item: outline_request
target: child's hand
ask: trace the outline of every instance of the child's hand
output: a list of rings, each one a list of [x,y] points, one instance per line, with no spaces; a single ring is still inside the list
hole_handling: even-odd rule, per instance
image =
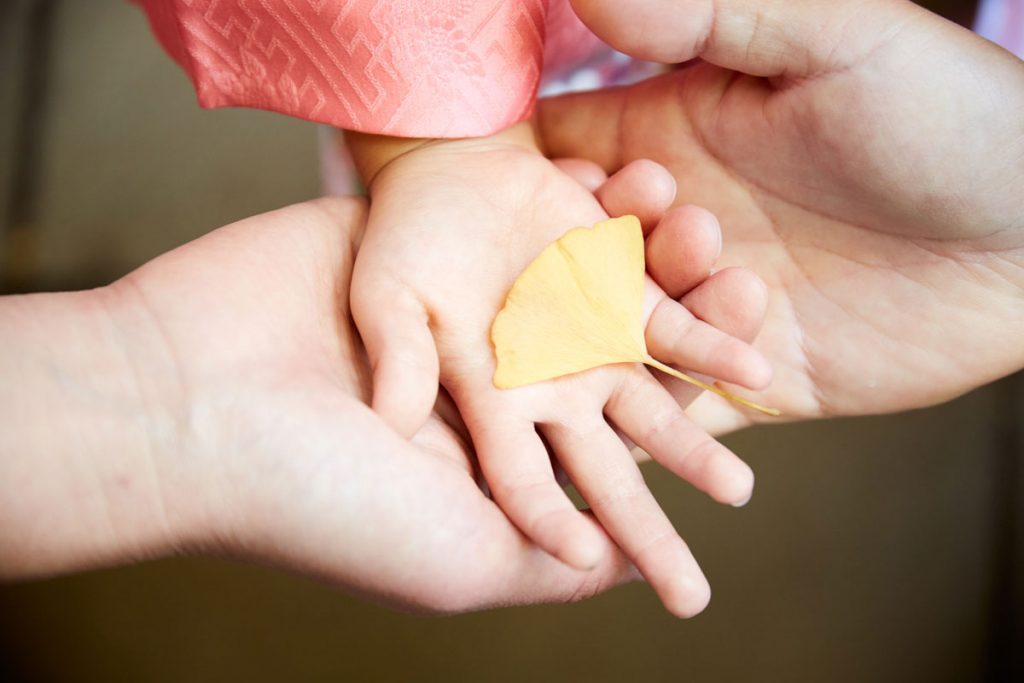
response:
[[[637,467],[609,422],[670,470],[722,502],[742,504],[750,495],[754,477],[742,461],[691,423],[665,389],[642,366],[614,365],[513,390],[499,390],[491,383],[496,363],[488,331],[513,281],[541,250],[574,226],[588,226],[607,217],[592,194],[538,154],[529,128],[522,125],[491,138],[428,143],[406,152],[370,172],[371,211],[367,232],[357,257],[352,286],[352,310],[374,369],[373,407],[403,434],[411,435],[423,424],[433,405],[439,381],[453,397],[473,438],[483,473],[497,502],[517,525],[543,549],[581,570],[597,565],[602,552],[601,537],[586,516],[575,508],[554,479],[547,444],[608,532],[634,562],[670,610],[679,615],[694,615],[706,605],[710,591],[693,557],[647,489]],[[746,344],[694,318],[648,279],[645,303],[648,346],[653,356],[681,367],[755,389],[764,388],[771,376],[766,360]],[[649,164],[644,168],[653,182],[667,182]],[[365,158],[365,140],[356,142],[356,156]]]

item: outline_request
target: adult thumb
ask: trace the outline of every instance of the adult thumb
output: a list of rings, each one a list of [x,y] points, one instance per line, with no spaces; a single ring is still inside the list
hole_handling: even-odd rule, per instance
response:
[[[582,21],[600,38],[615,48],[636,58],[675,64],[698,58],[725,68],[760,77],[801,77],[844,66],[844,50],[849,50],[852,58],[863,54],[882,36],[921,10],[905,0],[875,0],[866,2],[847,0],[571,0],[572,6]]]

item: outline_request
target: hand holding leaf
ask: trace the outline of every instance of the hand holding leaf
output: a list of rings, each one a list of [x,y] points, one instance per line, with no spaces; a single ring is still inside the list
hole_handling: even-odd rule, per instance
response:
[[[597,358],[605,367],[509,390],[497,389],[493,380],[495,361],[488,334],[516,276],[576,220],[591,224],[608,218],[594,195],[539,154],[502,140],[462,141],[423,147],[390,165],[374,180],[373,207],[353,272],[352,310],[374,367],[374,406],[401,428],[414,428],[433,404],[438,382],[448,391],[464,421],[494,501],[532,543],[569,565],[587,571],[607,561],[608,536],[623,550],[674,614],[693,615],[707,603],[709,589],[698,565],[649,490],[620,434],[631,440],[669,470],[723,503],[738,504],[749,498],[754,479],[749,467],[690,420],[670,393],[643,366],[619,361],[636,358],[645,338],[652,352],[672,364],[756,389],[765,384],[771,372],[762,356],[741,340],[698,319],[642,274],[642,260],[633,260],[643,288],[643,311],[651,311],[644,330],[630,314],[631,345],[616,347]],[[577,510],[554,477],[553,456],[591,507],[590,514]],[[631,164],[634,180],[647,185],[667,177],[667,170],[647,162]]]
[[[716,394],[769,415],[777,416],[779,411],[759,405],[689,376],[651,357],[645,344],[642,309],[644,278],[644,246],[640,221],[632,215],[599,222],[592,228],[574,228],[546,248],[523,272],[512,286],[504,306],[495,319],[491,333],[497,358],[494,382],[498,388],[512,388],[575,373],[608,364],[634,362],[643,363]]]

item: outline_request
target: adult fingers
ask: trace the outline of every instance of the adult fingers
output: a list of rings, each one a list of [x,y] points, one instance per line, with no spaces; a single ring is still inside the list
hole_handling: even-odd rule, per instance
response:
[[[699,57],[705,61],[754,76],[805,76],[844,66],[848,60],[866,52],[890,29],[907,16],[908,3],[874,2],[867,8],[864,2],[816,0],[610,0],[571,0],[576,13],[595,34],[614,47],[634,57],[666,63],[680,63]]]
[[[577,602],[591,598],[616,586],[642,579],[641,574],[598,524],[591,514],[580,513],[602,539],[603,547],[602,558],[596,566],[586,572],[573,568],[528,543],[506,543],[503,554],[483,553],[494,560],[489,566],[480,566],[479,574],[492,586],[493,604],[497,605]],[[493,539],[481,539],[481,543],[493,544]]]
[[[326,458],[325,477],[350,484],[354,472],[362,485],[352,488],[351,495],[337,495],[338,486],[308,487],[308,476],[281,489],[292,501],[285,515],[275,517],[268,553],[279,562],[307,572],[314,572],[403,608],[434,613],[455,613],[502,605],[564,602],[586,598],[638,577],[634,567],[589,514],[579,512],[582,522],[600,543],[600,559],[590,571],[575,570],[530,541],[495,502],[484,497],[465,468],[453,468],[447,461],[465,454],[456,437],[442,432],[418,435],[416,447],[403,440],[367,411],[358,427],[361,438],[368,438],[359,454],[366,459],[354,469],[348,459]],[[254,552],[252,541],[244,548],[249,557]],[[275,479],[275,485],[288,484],[288,477]],[[330,424],[341,433],[350,432],[349,424],[340,429]],[[324,544],[325,537],[343,542]]]

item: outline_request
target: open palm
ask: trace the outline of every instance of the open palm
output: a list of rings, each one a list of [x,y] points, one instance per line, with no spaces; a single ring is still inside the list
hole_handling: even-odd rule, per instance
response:
[[[153,468],[163,483],[167,526],[183,529],[178,545],[265,562],[315,576],[378,600],[408,608],[447,612],[524,602],[561,601],[588,596],[636,575],[606,535],[602,560],[591,572],[574,571],[529,542],[477,485],[473,458],[456,432],[436,414],[410,443],[393,432],[369,407],[369,372],[348,313],[348,286],[366,212],[358,200],[333,198],[290,207],[227,226],[155,260],[111,286],[112,306],[125,348],[155,411],[167,418],[153,420]]]
[[[639,157],[652,158],[670,169],[679,182],[679,200],[705,205],[720,217],[726,241],[721,265],[748,265],[769,284],[769,314],[757,345],[774,362],[777,376],[767,400],[795,418],[891,411],[937,403],[1024,366],[1024,159],[1024,63],[975,36],[908,3],[693,1],[672,6],[650,0],[613,3],[576,1],[581,17],[609,42],[637,56],[676,62],[700,55],[704,61],[630,88],[562,98],[545,103],[540,120],[550,154],[588,157],[610,170]],[[707,395],[694,406],[716,430],[739,426],[748,419]],[[632,24],[614,20],[618,12],[631,12]],[[658,27],[642,34],[627,28],[638,25]],[[641,21],[657,10],[660,23]],[[653,261],[652,274],[665,286]]]

